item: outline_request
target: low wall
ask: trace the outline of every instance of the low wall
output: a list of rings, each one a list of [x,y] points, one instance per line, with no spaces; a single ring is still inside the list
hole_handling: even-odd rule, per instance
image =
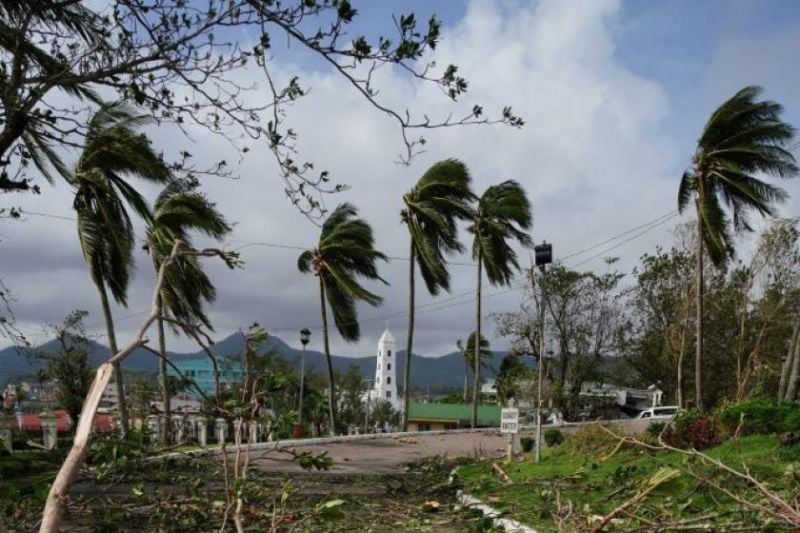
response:
[[[248,447],[252,451],[267,450],[311,446],[336,443],[386,439],[396,439],[408,437],[463,434],[474,433],[500,433],[500,427],[494,428],[462,429],[434,431],[418,431],[349,435],[330,437],[291,439],[242,445],[242,450]],[[627,434],[643,433],[651,422],[647,420],[627,419],[628,420],[605,421],[601,422],[618,426]],[[201,449],[178,452],[172,452],[154,457],[156,459],[206,455],[220,453],[219,445],[213,445]],[[596,423],[596,420],[591,422],[569,423],[562,425],[542,425],[542,432],[554,427],[567,434],[573,433],[584,426]],[[535,427],[522,426],[519,435],[535,435]],[[227,452],[234,452],[239,448],[232,443],[225,447]]]

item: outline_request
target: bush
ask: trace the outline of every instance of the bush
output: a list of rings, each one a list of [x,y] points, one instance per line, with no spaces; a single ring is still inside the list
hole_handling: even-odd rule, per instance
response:
[[[526,436],[520,438],[521,447],[523,452],[527,453],[532,451],[535,444],[535,438]]]
[[[552,428],[545,431],[544,436],[545,443],[549,447],[553,447],[558,445],[564,442],[564,436],[562,432],[557,429]]]
[[[582,427],[577,431],[566,441],[565,448],[572,453],[595,455],[604,454],[611,451],[614,447],[618,445],[619,440],[605,430],[598,424],[589,424]],[[621,435],[624,433],[617,428],[610,426],[605,426],[616,434]]]
[[[777,403],[767,399],[760,398],[748,400],[723,407],[717,412],[717,420],[724,431],[729,434],[735,433],[741,421],[741,433],[745,435],[760,434],[772,434],[800,430],[800,403],[795,402]]]
[[[680,448],[691,448],[702,450],[713,446],[721,442],[722,436],[714,418],[708,415],[703,415],[696,409],[681,411],[676,417],[672,425],[664,433],[664,441],[669,445]]]
[[[652,437],[658,438],[658,437],[664,429],[667,424],[666,422],[651,422],[645,431],[649,435]]]

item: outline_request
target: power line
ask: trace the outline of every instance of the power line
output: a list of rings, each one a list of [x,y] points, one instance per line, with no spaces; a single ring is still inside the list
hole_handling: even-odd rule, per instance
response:
[[[673,219],[680,214],[676,209],[608,238],[594,245],[566,255],[559,259],[557,263],[562,263],[567,260],[603,246],[623,237],[629,236],[622,241],[600,251],[572,265],[572,268],[578,267],[619,247],[641,236]],[[418,305],[415,309],[415,314],[420,315],[443,310],[474,302],[478,299],[474,297],[464,301],[456,301],[467,296],[474,295],[474,290],[469,290],[443,299]],[[303,250],[307,248],[288,244],[230,239],[244,244],[234,251],[245,249],[250,246],[258,246],[294,250]],[[363,324],[395,318],[401,318],[408,315],[408,310],[373,317],[356,321]],[[525,281],[521,283],[512,284],[506,289],[483,295],[482,298],[490,298],[516,291],[525,288]],[[25,213],[50,218],[68,220],[76,220],[73,218],[44,213],[26,211]],[[147,309],[115,319],[119,321],[126,320],[149,312]],[[294,331],[298,328],[285,327],[270,330],[274,333]],[[476,263],[468,263],[448,262],[452,265],[478,266]],[[408,261],[406,257],[390,257],[388,259]],[[319,325],[309,329],[316,330],[321,330],[323,326]],[[104,324],[100,323],[95,325],[87,326],[87,328],[99,327]]]

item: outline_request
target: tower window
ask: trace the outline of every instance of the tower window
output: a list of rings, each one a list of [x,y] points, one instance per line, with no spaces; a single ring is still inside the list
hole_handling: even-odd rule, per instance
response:
[[[392,353],[391,350],[388,350],[387,353],[387,357],[391,357]]]
[[[387,370],[391,370],[391,363],[387,363]]]
[[[387,389],[386,394],[386,398],[391,398],[391,391],[388,391]]]
[[[391,384],[391,377],[387,377],[387,384]]]

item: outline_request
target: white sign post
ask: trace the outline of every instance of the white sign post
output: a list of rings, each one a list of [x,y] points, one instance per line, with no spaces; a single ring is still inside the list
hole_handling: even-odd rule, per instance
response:
[[[510,399],[508,402],[509,407],[501,409],[501,433],[508,434],[507,456],[509,463],[513,457],[515,436],[519,430],[519,410],[513,407],[514,403],[514,399]]]

